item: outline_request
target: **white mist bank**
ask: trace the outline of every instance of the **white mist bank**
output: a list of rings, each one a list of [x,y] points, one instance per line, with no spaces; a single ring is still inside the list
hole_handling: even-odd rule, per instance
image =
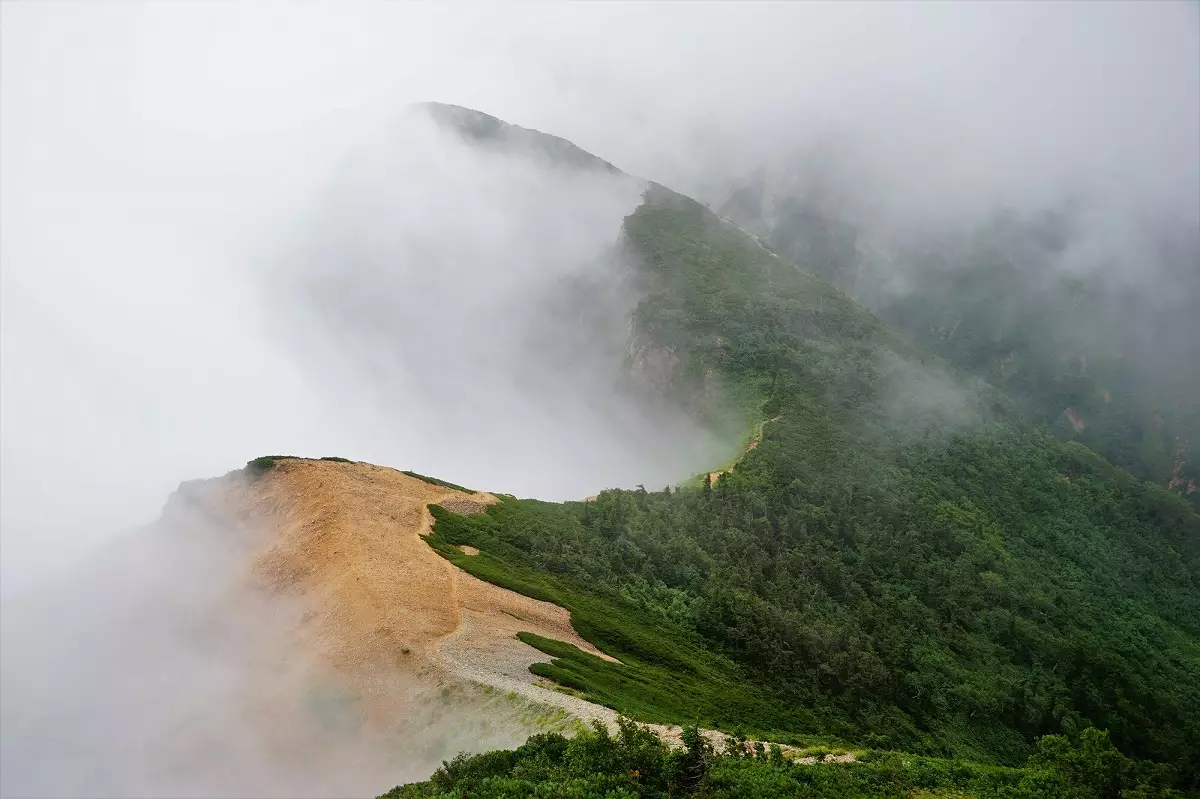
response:
[[[112,541],[79,569],[18,598],[5,598],[0,636],[0,726],[0,795],[18,797],[121,797],[374,796],[400,783],[422,779],[459,751],[514,746],[537,729],[517,717],[514,704],[457,689],[449,703],[435,679],[397,670],[372,676],[402,710],[386,727],[360,714],[352,695],[358,682],[343,682],[294,637],[302,616],[287,596],[251,589],[246,558],[266,532],[178,503],[154,525]]]

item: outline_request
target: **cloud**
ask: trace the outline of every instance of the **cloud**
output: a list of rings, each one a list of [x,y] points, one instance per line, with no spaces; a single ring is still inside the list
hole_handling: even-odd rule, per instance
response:
[[[245,577],[248,554],[266,531],[176,501],[158,522],[115,539],[88,563],[30,593],[5,600],[0,665],[4,701],[0,706],[0,792],[7,796],[241,797],[374,795],[398,783],[422,779],[459,751],[515,746],[537,729],[517,703],[456,686],[448,703],[436,679],[406,671],[346,675],[329,670],[311,649],[297,643],[303,608],[287,596],[250,590]],[[380,724],[360,694],[365,684],[388,697],[391,722]]]
[[[681,415],[654,409],[620,386],[629,314],[636,302],[617,249],[622,220],[640,204],[645,182],[598,168],[576,167],[502,149],[477,147],[432,124],[421,109],[412,109],[377,139],[355,150],[321,198],[304,216],[265,280],[265,303],[279,341],[338,402],[332,413],[360,418],[358,408],[371,417],[372,441],[359,451],[392,463],[397,459],[473,486],[556,499],[579,499],[601,486],[678,482],[715,443]]]

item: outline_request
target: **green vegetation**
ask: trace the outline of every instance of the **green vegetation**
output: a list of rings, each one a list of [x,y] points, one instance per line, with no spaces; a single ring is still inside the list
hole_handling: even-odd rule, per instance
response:
[[[244,469],[251,477],[258,477],[274,467],[279,461],[287,459],[293,459],[295,456],[273,455],[259,457],[248,461]]]
[[[1006,391],[1061,439],[1079,441],[1122,468],[1171,488],[1200,509],[1200,477],[1194,437],[1200,423],[1200,371],[1191,365],[1200,328],[1200,272],[1196,268],[1200,239],[1195,230],[1182,237],[1165,233],[1139,255],[1138,281],[1116,280],[1113,271],[1095,264],[1064,270],[1061,263],[1076,256],[1085,208],[1065,206],[1042,214],[998,213],[975,224],[940,229],[934,234],[907,238],[882,255],[862,246],[863,231],[842,220],[832,219],[802,197],[776,198],[769,216],[764,213],[764,183],[755,180],[732,195],[722,211],[764,236],[774,249],[842,288],[923,347]],[[903,276],[904,291],[896,291],[897,275]]]
[[[586,639],[621,662],[613,664],[570,645],[522,632],[521,639],[553,656],[551,664],[534,664],[533,671],[602,704],[650,722],[686,724],[698,721],[710,727],[741,725],[758,734],[786,742],[795,740],[794,732],[817,732],[816,719],[806,708],[786,705],[782,698],[754,684],[731,659],[710,649],[692,629],[613,592],[598,592],[588,586],[587,568],[574,565],[570,574],[557,567],[530,566],[521,547],[537,548],[538,542],[558,539],[558,531],[578,524],[570,507],[534,501],[504,498],[485,513],[461,516],[434,504],[429,507],[435,518],[434,532],[427,539],[437,552],[471,574],[536,599],[553,602],[571,611],[574,628]],[[462,544],[477,546],[481,553],[470,557],[455,547]]]
[[[436,478],[424,475],[411,471],[403,471],[402,473],[430,484],[452,489],[467,493],[474,493],[471,489]]]
[[[1200,301],[1200,279],[1194,255],[1179,262],[1177,275],[1132,291],[1107,284],[1103,275],[1056,275],[1054,263],[1070,245],[1070,218],[1051,216],[1024,220],[1004,214],[959,239],[947,237],[933,245],[899,253],[900,267],[910,274],[915,290],[898,297],[884,293],[872,302],[889,322],[911,334],[923,346],[1005,390],[1063,440],[1077,440],[1139,476],[1169,486],[1200,509],[1200,494],[1192,482],[1200,476],[1193,458],[1187,458],[1188,443],[1200,423],[1200,371],[1189,365],[1200,328],[1191,309]],[[1178,312],[1165,312],[1164,301],[1152,297],[1167,292]],[[1161,254],[1146,253],[1151,262]]]
[[[523,636],[555,659],[533,670],[598,702],[647,720],[746,728],[784,743],[819,732],[880,747],[1011,763],[1021,763],[1036,735],[1106,725],[1130,751],[1189,769],[1196,741],[1196,632],[1177,626],[1200,617],[1173,581],[1193,579],[1188,573],[1164,574],[1159,597],[1129,587],[1154,564],[1140,523],[1123,539],[1104,540],[1111,528],[1074,543],[1089,507],[1103,517],[1118,508],[1077,464],[1072,473],[1048,472],[1046,489],[1080,502],[1062,530],[1035,527],[1027,538],[998,525],[983,510],[919,495],[892,541],[885,528],[862,525],[895,497],[863,498],[860,518],[830,502],[786,508],[776,522],[752,512],[767,503],[747,485],[746,469],[762,445],[709,492],[603,492],[595,502],[563,505],[505,499],[484,514],[461,517],[435,506],[434,547],[467,571],[530,596],[566,606],[580,635],[623,662],[615,665],[560,643]],[[1153,616],[1155,602],[1181,602],[1176,621]],[[1013,464],[1003,460],[978,479],[998,481]],[[470,558],[452,547],[466,542],[482,552]],[[851,517],[855,526],[837,527],[835,513]],[[1083,570],[1105,571],[1102,583]]]
[[[536,673],[637,718],[755,729],[781,741],[816,733],[881,749],[1011,766],[1025,764],[1039,738],[1105,728],[1125,756],[1172,765],[1180,786],[1196,786],[1200,766],[1200,519],[1181,497],[1130,476],[1078,443],[1058,441],[994,388],[964,376],[913,346],[833,288],[779,257],[692,201],[655,185],[623,229],[644,298],[634,313],[634,347],[669,349],[676,367],[654,377],[676,401],[716,427],[779,417],[730,473],[711,485],[676,492],[604,491],[595,502],[559,504],[506,500],[469,519],[435,508],[438,551],[477,576],[568,607],[581,635],[624,663],[617,666],[552,641],[527,638],[554,658]],[[483,554],[467,559],[452,544],[476,545]]]
[[[269,455],[256,458],[248,462],[244,468],[247,473],[253,477],[258,477],[276,466],[281,460],[301,460],[298,456],[275,455]],[[324,461],[352,463],[349,459],[335,456],[329,456],[318,459]],[[431,478],[423,478],[431,481]]]
[[[754,754],[731,754],[738,750],[728,746],[721,755],[693,728],[683,730],[683,748],[670,749],[651,731],[623,719],[614,737],[601,724],[570,739],[556,734],[535,735],[516,750],[470,756],[463,754],[443,764],[427,782],[397,787],[380,799],[515,799],[527,797],[646,798],[693,796],[720,799],[804,797],[808,799],[908,799],[915,797],[1002,799],[1107,799],[1174,796],[1166,786],[1170,776],[1162,769],[1136,764],[1121,756],[1102,733],[1089,729],[1075,741],[1055,736],[1043,739],[1025,768],[1013,769],[884,752],[868,752],[859,763],[801,763],[786,759],[778,747],[758,747]]]

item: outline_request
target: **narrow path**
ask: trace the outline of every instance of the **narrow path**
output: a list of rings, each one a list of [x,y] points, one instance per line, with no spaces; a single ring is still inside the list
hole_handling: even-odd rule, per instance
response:
[[[741,453],[726,469],[712,472],[708,474],[710,482],[715,483],[721,476],[732,472],[740,460],[748,453],[757,447],[763,438],[764,432],[765,424],[777,421],[782,418],[782,415],[778,415],[772,418],[758,422],[756,433],[749,443],[744,447]]]

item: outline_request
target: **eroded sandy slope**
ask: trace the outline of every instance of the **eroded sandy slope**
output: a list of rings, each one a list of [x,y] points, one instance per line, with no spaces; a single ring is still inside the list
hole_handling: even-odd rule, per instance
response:
[[[391,694],[392,675],[407,673],[436,679],[440,683],[475,682],[510,691],[584,718],[612,719],[611,711],[538,685],[527,667],[547,656],[515,639],[517,631],[529,631],[607,657],[574,633],[567,610],[492,585],[463,572],[436,554],[422,538],[433,525],[427,504],[444,503],[460,512],[478,510],[497,500],[487,493],[470,494],[433,485],[394,470],[366,464],[288,459],[244,486],[236,500],[238,515],[263,530],[262,544],[252,560],[252,579],[263,589],[297,605],[296,621],[287,634],[295,651],[309,653],[354,689],[363,712],[386,724],[387,715],[402,711]]]

